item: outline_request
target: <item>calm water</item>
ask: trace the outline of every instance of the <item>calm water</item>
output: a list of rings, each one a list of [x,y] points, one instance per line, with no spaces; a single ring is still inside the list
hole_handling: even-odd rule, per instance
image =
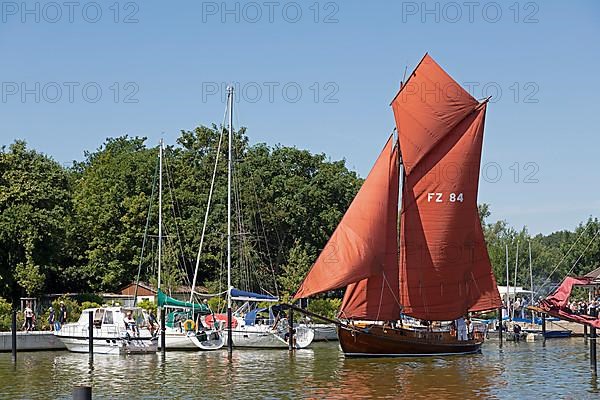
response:
[[[600,398],[600,390],[589,369],[588,349],[582,338],[549,340],[544,348],[541,343],[506,343],[501,351],[495,342],[488,342],[480,355],[439,358],[386,359],[345,359],[334,343],[315,344],[313,349],[300,350],[291,355],[285,350],[237,350],[229,362],[226,352],[168,352],[164,361],[160,355],[115,356],[96,356],[93,369],[89,368],[88,355],[65,352],[19,353],[17,367],[13,366],[9,352],[0,354],[0,399],[70,399],[73,385],[92,383],[94,399],[144,399],[307,398],[354,399],[369,398],[410,399],[429,398],[438,399],[505,398],[510,399],[539,398],[541,394],[555,398],[579,399]]]

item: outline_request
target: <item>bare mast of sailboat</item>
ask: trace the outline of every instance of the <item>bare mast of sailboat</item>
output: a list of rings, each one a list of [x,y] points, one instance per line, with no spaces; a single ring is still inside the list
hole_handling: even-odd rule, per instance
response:
[[[231,354],[233,349],[232,326],[232,322],[231,275],[231,198],[232,164],[233,114],[233,101],[234,91],[233,86],[228,86],[229,115],[228,140],[228,188],[227,211],[227,302],[228,342],[227,344],[229,353]]]
[[[162,249],[162,175],[163,153],[163,140],[161,137],[159,147],[159,198],[158,221],[158,278],[157,287],[159,291],[161,288],[161,271]]]

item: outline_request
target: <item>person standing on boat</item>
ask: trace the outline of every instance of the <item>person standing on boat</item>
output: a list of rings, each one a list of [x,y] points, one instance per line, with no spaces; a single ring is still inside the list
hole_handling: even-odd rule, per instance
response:
[[[459,340],[468,340],[467,329],[467,328],[464,317],[460,317],[460,318],[456,320],[457,338]]]
[[[137,331],[136,323],[134,319],[133,320],[132,312],[128,311],[124,320],[126,330],[131,330],[131,331],[134,335],[138,334],[139,336],[139,331]]]

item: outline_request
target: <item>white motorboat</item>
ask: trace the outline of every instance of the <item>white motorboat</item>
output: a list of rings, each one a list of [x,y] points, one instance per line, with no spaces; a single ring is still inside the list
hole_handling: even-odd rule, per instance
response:
[[[120,307],[101,307],[84,309],[77,323],[64,324],[55,334],[64,344],[70,352],[89,352],[89,314],[93,313],[93,352],[99,354],[116,354],[155,353],[157,349],[157,341],[149,329],[150,325],[141,308],[137,307],[130,308]],[[131,318],[126,317],[130,314]]]

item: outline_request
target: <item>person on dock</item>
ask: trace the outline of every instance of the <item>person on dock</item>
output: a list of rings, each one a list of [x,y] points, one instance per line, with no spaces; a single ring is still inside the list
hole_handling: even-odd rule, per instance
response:
[[[58,319],[59,325],[59,330],[67,321],[67,309],[64,302],[62,300],[60,303],[59,315]]]
[[[24,311],[25,318],[25,322],[24,327],[27,332],[32,331],[34,326],[34,313],[30,306],[30,303],[27,303],[26,307]]]
[[[54,327],[56,321],[55,318],[55,312],[53,308],[54,307],[49,307],[49,312],[48,319],[47,321],[50,327],[50,331],[54,331],[55,327],[55,325]]]

